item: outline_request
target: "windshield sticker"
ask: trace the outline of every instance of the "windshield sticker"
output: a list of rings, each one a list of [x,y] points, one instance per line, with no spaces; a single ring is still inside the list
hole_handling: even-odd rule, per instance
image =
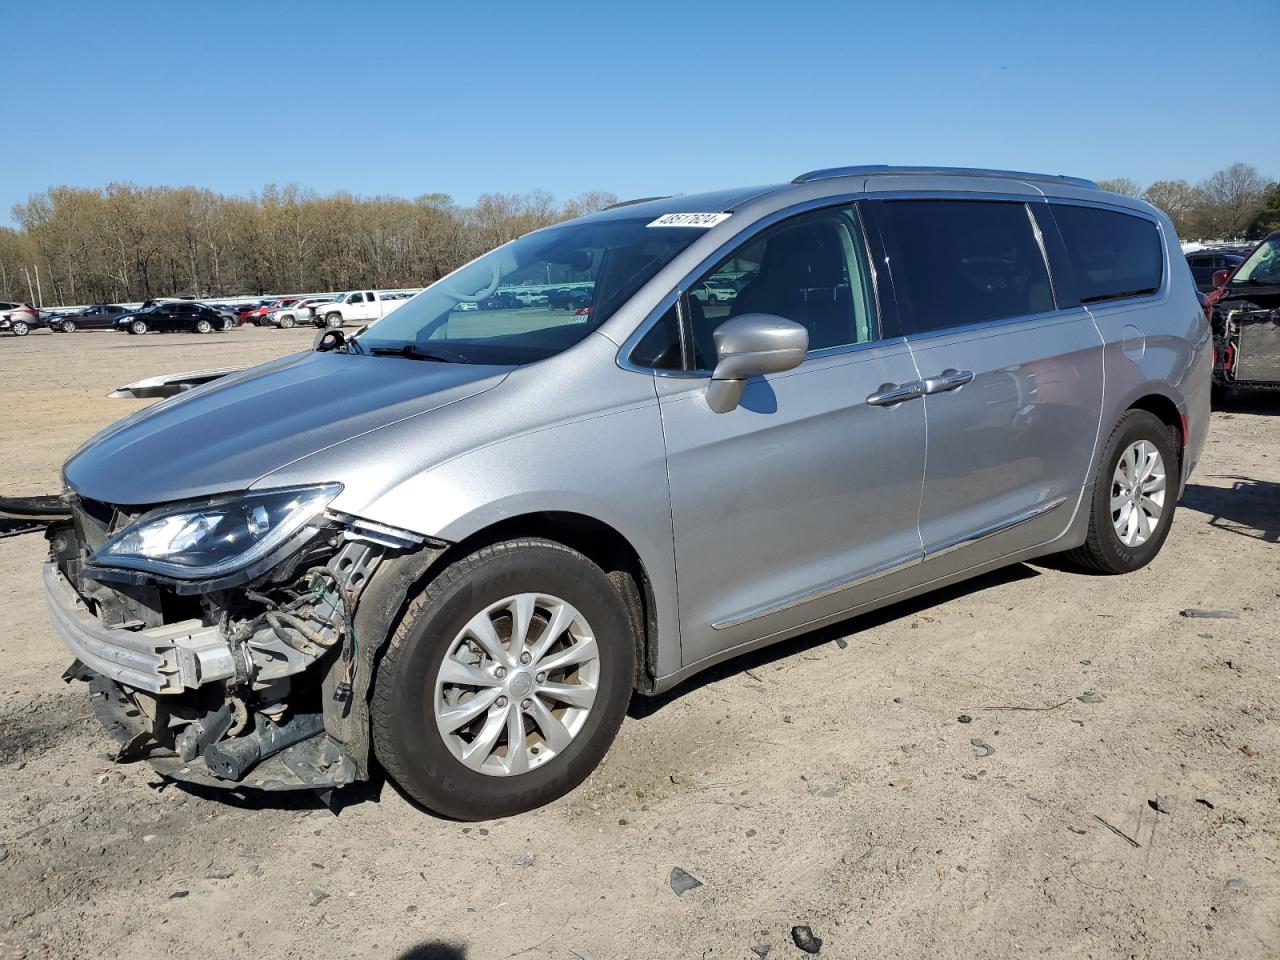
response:
[[[712,228],[732,216],[728,213],[670,213],[662,216],[649,223],[647,227],[683,227]]]

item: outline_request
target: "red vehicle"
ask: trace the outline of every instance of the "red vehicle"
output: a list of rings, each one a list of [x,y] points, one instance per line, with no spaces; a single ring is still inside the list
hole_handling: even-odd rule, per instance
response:
[[[1206,307],[1213,331],[1215,360],[1213,375],[1214,392],[1220,397],[1229,389],[1280,390],[1280,229],[1263,240],[1233,270],[1220,270],[1213,275],[1214,290],[1206,296]]]
[[[303,298],[297,297],[285,297],[263,300],[259,305],[246,312],[241,318],[258,326],[267,325],[267,317],[272,311],[290,306],[299,302]]]

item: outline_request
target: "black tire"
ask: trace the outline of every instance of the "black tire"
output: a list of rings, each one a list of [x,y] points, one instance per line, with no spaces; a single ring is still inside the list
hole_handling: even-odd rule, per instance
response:
[[[1066,560],[1085,570],[1109,575],[1133,572],[1149,564],[1159,552],[1171,528],[1180,486],[1181,464],[1178,446],[1170,428],[1151,412],[1131,409],[1124,414],[1113,430],[1107,442],[1093,484],[1087,540],[1083,545],[1065,553]],[[1122,542],[1113,525],[1111,512],[1112,482],[1121,455],[1133,444],[1146,439],[1156,447],[1164,463],[1166,472],[1165,500],[1156,530],[1149,540],[1139,546],[1127,546]]]
[[[437,813],[460,820],[482,820],[514,815],[553,801],[577,787],[600,763],[619,729],[632,693],[636,641],[624,602],[601,569],[578,552],[549,540],[528,538],[488,546],[449,565],[410,603],[378,666],[371,707],[373,737],[377,757],[390,776],[413,798]],[[581,730],[563,752],[528,772],[511,776],[491,776],[468,768],[455,757],[437,730],[434,710],[435,680],[444,657],[467,621],[490,604],[523,592],[549,592],[575,606],[591,626],[599,650],[600,672],[595,702]]]
[[[196,333],[203,334],[207,334],[213,331],[212,323],[208,319],[200,318],[195,324],[194,329]]]
[[[220,329],[223,333],[229,331],[233,328],[233,321],[228,318],[224,318],[221,325]]]
[[[1215,410],[1223,408],[1229,401],[1231,394],[1230,388],[1222,383],[1216,381],[1211,384],[1211,409]]]
[[[135,320],[130,323],[129,329],[130,333],[139,335],[147,333],[148,329],[148,326],[146,322],[142,320]]]
[[[69,319],[61,322],[59,329],[65,333],[73,333],[77,328],[75,323]]]
[[[325,325],[328,328],[333,329],[342,327],[344,320],[343,316],[340,312],[334,311],[327,314],[324,319]]]

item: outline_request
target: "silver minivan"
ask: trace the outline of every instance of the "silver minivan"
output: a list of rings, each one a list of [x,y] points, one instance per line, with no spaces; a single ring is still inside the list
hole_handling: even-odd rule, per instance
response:
[[[1147,204],[1074,178],[989,170],[853,167],[808,172],[787,184],[638,201],[531,233],[476,259],[354,335],[324,330],[312,350],[235,373],[169,398],[100,432],[64,465],[68,518],[51,526],[44,578],[53,625],[77,657],[67,675],[89,681],[94,708],[128,757],[145,757],[168,778],[231,788],[326,790],[369,777],[377,762],[410,795],[435,812],[467,820],[509,815],[558,798],[581,782],[607,753],[634,692],[653,695],[726,658],[1014,562],[1056,553],[1097,574],[1129,573],[1151,561],[1168,535],[1177,500],[1205,444],[1212,363],[1210,333],[1170,220]]]

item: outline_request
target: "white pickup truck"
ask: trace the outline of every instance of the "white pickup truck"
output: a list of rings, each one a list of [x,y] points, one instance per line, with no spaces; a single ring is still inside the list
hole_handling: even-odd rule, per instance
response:
[[[408,298],[401,294],[383,294],[377,291],[358,291],[337,296],[331,303],[320,304],[315,307],[313,321],[316,326],[331,328],[340,327],[349,322],[365,323],[374,321],[402,306]]]

